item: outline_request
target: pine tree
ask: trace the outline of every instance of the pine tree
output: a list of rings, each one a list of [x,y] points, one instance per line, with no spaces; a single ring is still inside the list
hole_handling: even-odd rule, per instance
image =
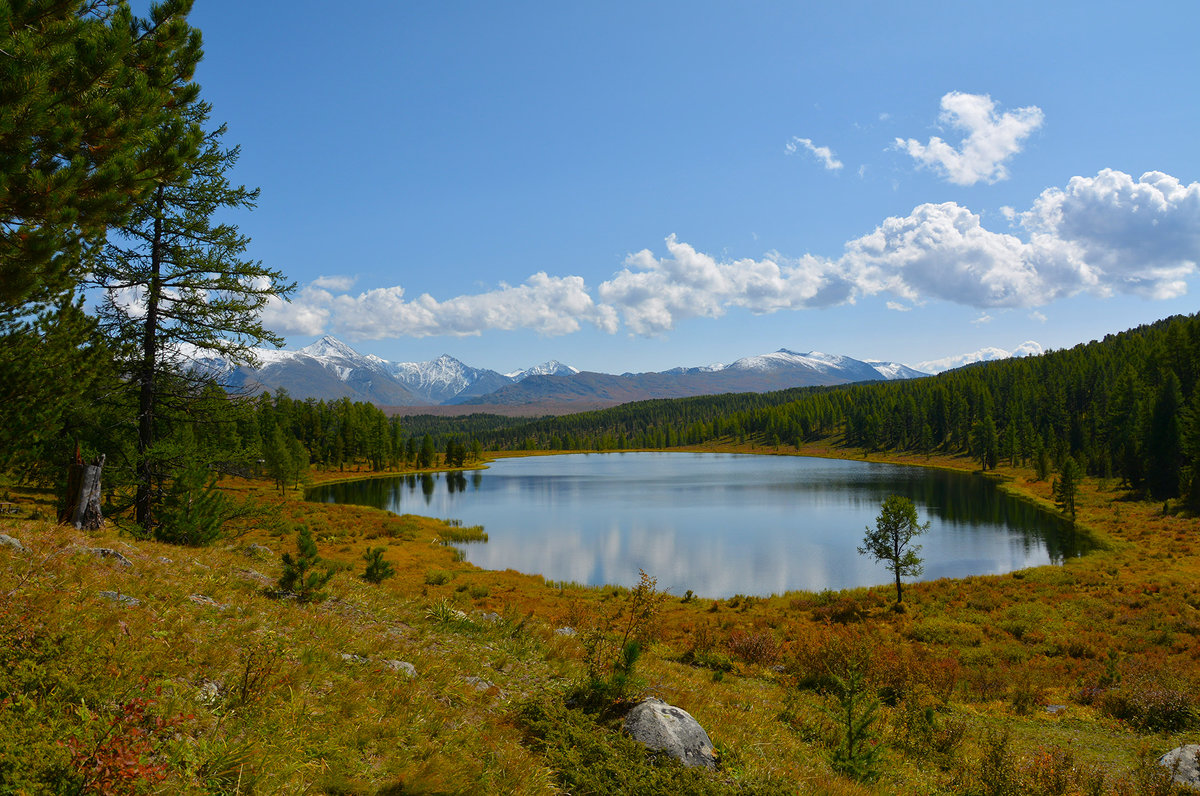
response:
[[[253,364],[252,348],[264,341],[281,344],[281,338],[263,326],[259,314],[271,298],[288,294],[293,288],[279,272],[243,258],[249,241],[234,225],[216,221],[217,214],[253,207],[259,192],[230,184],[225,173],[237,162],[239,150],[222,146],[224,125],[205,134],[202,146],[179,173],[158,182],[147,199],[136,206],[129,221],[107,241],[91,263],[93,285],[105,292],[99,312],[103,331],[114,344],[132,340],[120,353],[136,394],[136,472],[135,521],[147,531],[156,527],[154,483],[162,478],[151,452],[165,425],[178,420],[185,408],[189,380],[185,360],[191,351],[213,352],[237,363]],[[190,126],[203,130],[211,110],[206,102],[194,102],[180,113]]]
[[[1076,515],[1076,499],[1078,488],[1078,481],[1081,474],[1080,469],[1074,459],[1068,456],[1061,467],[1059,477],[1052,482],[1052,494],[1059,509],[1074,522]]]
[[[31,300],[44,301],[71,288],[83,271],[80,255],[85,247],[102,241],[107,231],[129,213],[131,199],[139,200],[153,188],[153,175],[172,172],[197,149],[198,137],[174,110],[194,100],[199,89],[189,81],[201,56],[200,33],[185,22],[192,0],[166,0],[151,7],[149,19],[134,18],[126,2],[104,0],[31,0],[17,3],[3,3],[0,18],[0,200],[0,309],[11,309]]]

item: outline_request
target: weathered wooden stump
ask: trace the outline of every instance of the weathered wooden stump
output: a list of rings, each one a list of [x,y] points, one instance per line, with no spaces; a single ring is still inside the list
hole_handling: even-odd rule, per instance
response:
[[[76,529],[97,530],[102,527],[104,521],[100,506],[101,492],[101,477],[105,456],[101,455],[89,465],[79,460],[69,466],[66,507],[59,518],[59,522],[72,524]]]

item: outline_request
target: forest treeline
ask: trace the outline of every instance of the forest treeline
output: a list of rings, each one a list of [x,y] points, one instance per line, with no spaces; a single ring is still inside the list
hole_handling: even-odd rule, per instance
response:
[[[632,403],[604,410],[532,421],[486,416],[451,419],[428,417],[406,417],[409,433],[428,433],[439,439],[461,434],[494,449],[603,450],[676,447],[719,440],[793,446],[841,435],[847,445],[866,449],[970,454],[986,470],[1003,463],[1033,465],[1044,478],[1070,458],[1092,475],[1117,478],[1155,499],[1200,498],[1200,392],[1196,388],[1200,358],[1200,317],[1176,316],[1089,343],[1035,357],[981,363],[922,379],[791,390],[765,394],[737,394]]]

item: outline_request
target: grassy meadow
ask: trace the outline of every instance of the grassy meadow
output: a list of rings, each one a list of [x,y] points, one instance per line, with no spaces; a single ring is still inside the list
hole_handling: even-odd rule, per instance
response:
[[[360,507],[310,504],[265,482],[228,481],[223,489],[256,508],[211,548],[186,548],[130,538],[112,526],[91,535],[53,524],[49,494],[5,486],[16,513],[0,515],[0,530],[26,548],[0,547],[0,793],[327,793],[331,794],[776,793],[1170,794],[1176,791],[1154,760],[1175,745],[1197,742],[1200,716],[1200,523],[1174,506],[1134,500],[1115,482],[1088,478],[1078,495],[1078,528],[1100,542],[1100,550],[1063,564],[992,576],[909,584],[899,613],[890,587],[728,599],[549,583],[535,575],[480,570],[460,560],[451,542],[482,541],[484,529]],[[713,774],[690,772],[651,757],[619,733],[621,709],[642,695],[656,695],[696,716],[716,744],[721,767]],[[282,553],[296,556],[299,527],[308,527],[331,577],[320,600],[278,593]],[[1011,492],[1054,510],[1049,485],[1026,470],[1001,467],[992,474]],[[874,721],[867,721],[856,772],[835,764],[846,733],[846,709],[859,718],[877,701]],[[643,641],[635,667],[621,683],[610,676],[624,636]],[[381,547],[395,574],[375,585],[362,579],[367,549]],[[968,458],[872,455],[870,459],[971,470]],[[787,453],[862,458],[862,452],[824,445]],[[713,445],[697,449],[774,453],[770,447]],[[371,474],[324,471],[316,482]]]

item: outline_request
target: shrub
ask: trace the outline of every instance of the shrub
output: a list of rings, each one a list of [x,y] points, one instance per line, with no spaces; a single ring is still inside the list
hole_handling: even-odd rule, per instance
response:
[[[780,647],[773,634],[767,630],[761,630],[750,632],[736,630],[731,633],[727,643],[730,652],[734,657],[749,663],[768,666],[777,662],[780,656]]]
[[[425,584],[436,586],[444,585],[450,581],[453,577],[450,572],[443,570],[430,570],[426,572],[424,579]]]
[[[374,548],[368,547],[363,557],[366,562],[366,569],[362,576],[368,583],[379,584],[384,580],[395,575],[395,570],[391,563],[384,561],[382,557],[387,548],[382,547]]]
[[[278,582],[279,589],[294,594],[302,602],[319,602],[327,596],[321,589],[332,577],[335,571],[326,565],[320,572],[315,569],[316,565],[321,562],[315,542],[307,525],[299,525],[297,541],[298,554],[294,560],[288,552],[282,555],[283,572]]]

